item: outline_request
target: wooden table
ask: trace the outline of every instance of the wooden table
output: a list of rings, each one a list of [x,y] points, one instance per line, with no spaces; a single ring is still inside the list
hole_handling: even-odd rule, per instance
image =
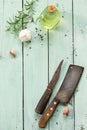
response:
[[[36,16],[38,16],[44,8],[48,5],[52,4],[57,5],[59,4],[59,9],[61,13],[61,19],[59,27],[54,30],[48,32],[44,29],[39,26],[41,25],[29,25],[29,28],[32,32],[32,39],[30,44],[22,43],[21,44],[20,40],[7,32],[5,30],[7,24],[6,22],[9,17],[13,17],[17,10],[22,10],[22,6],[25,1],[21,0],[0,0],[0,130],[39,130],[38,123],[40,116],[39,114],[35,113],[34,109],[40,98],[46,88],[48,83],[52,77],[54,72],[58,65],[61,60],[64,59],[64,63],[63,64],[59,82],[57,84],[50,100],[54,97],[62,82],[69,64],[75,64],[80,65],[85,67],[84,73],[78,86],[78,90],[76,91],[75,95],[71,100],[71,102],[67,105],[70,110],[69,116],[65,117],[61,114],[63,110],[66,106],[59,105],[50,121],[45,129],[46,130],[87,130],[87,60],[86,62],[87,54],[87,13],[86,15],[87,9],[87,0],[66,0],[68,1],[62,0],[59,1],[55,0],[38,0],[36,10]],[[44,37],[42,41],[35,30],[36,26],[40,30],[38,30]],[[15,50],[17,55],[15,59],[9,53],[11,49]]]

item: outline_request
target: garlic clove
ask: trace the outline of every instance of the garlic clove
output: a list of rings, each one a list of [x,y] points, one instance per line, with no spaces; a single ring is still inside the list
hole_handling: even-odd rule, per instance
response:
[[[25,30],[21,30],[19,34],[19,38],[21,41],[22,42],[30,41],[31,39],[31,31],[27,29],[23,29]]]
[[[69,112],[69,108],[67,106],[63,111],[63,115],[66,116],[68,116]]]
[[[10,50],[9,53],[14,57],[16,57],[16,52],[14,50]]]

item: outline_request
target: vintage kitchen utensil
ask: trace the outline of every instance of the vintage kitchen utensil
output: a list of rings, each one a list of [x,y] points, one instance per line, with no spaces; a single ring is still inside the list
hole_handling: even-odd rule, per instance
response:
[[[47,102],[48,102],[51,95],[53,91],[53,89],[57,82],[59,78],[60,73],[62,64],[63,63],[63,59],[60,63],[53,76],[52,79],[48,85],[48,86],[41,98],[36,107],[35,110],[37,113],[42,114],[46,106]]]
[[[48,121],[52,116],[58,104],[60,103],[64,104],[64,105],[68,103],[72,96],[75,90],[80,79],[84,68],[80,66],[72,65],[70,65],[67,72],[63,82],[59,90],[53,100],[44,112],[39,122],[39,126],[40,128],[44,128],[46,125]]]

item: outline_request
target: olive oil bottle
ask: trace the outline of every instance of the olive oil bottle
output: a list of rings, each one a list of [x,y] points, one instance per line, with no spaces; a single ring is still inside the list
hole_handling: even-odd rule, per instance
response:
[[[42,12],[40,16],[40,21],[41,25],[42,25],[47,29],[52,29],[53,28],[59,23],[60,19],[60,13],[56,7],[52,5],[48,6],[42,11]]]

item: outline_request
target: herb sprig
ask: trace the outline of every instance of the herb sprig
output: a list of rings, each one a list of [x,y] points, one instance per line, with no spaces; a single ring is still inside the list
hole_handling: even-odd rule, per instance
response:
[[[19,31],[24,28],[27,28],[28,23],[30,23],[34,22],[35,9],[35,5],[36,1],[38,0],[34,1],[36,0],[32,0],[31,2],[26,1],[25,5],[24,6],[24,10],[20,11],[17,11],[16,15],[15,15],[12,20],[11,17],[7,22],[8,26],[7,24],[6,31],[10,31],[12,34],[17,35],[18,35]]]

